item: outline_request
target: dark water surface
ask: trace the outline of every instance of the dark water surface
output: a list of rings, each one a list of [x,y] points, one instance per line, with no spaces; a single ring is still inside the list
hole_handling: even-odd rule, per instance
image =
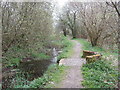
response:
[[[53,63],[52,61],[48,60],[30,60],[32,61],[22,62],[19,67],[15,68],[19,70],[17,71],[13,71],[15,72],[10,71],[9,73],[6,73],[7,77],[3,77],[2,84],[2,88],[10,88],[11,86],[11,82],[13,78],[15,78],[16,75],[20,75],[20,77],[21,77],[25,76],[23,77],[29,81],[35,80],[34,79],[42,76],[45,72],[49,66],[49,65]]]
[[[19,69],[23,71],[24,72],[28,73],[30,76],[29,81],[33,80],[35,78],[41,77],[47,69],[48,67],[52,62],[49,60],[33,60],[31,61],[22,63],[19,67]]]

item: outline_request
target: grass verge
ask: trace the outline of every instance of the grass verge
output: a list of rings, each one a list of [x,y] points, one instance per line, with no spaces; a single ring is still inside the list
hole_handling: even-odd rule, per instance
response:
[[[107,51],[104,49],[100,47],[92,47],[92,45],[84,39],[77,39],[82,45],[83,46],[83,50],[88,50],[98,52],[102,54],[102,55],[106,57],[111,57],[107,59],[109,60],[105,59],[107,58],[104,58],[101,60],[96,61],[96,62],[88,64],[84,64],[82,67],[83,78],[84,78],[83,82],[82,83],[85,88],[117,88],[118,80],[118,71],[115,69],[117,69],[115,65],[114,67],[112,60],[110,58],[112,57],[109,55],[115,56],[115,58],[113,58],[113,61],[118,58],[116,58],[118,55],[118,53],[111,53],[111,51]],[[82,56],[82,53],[81,54]]]
[[[97,46],[92,47],[91,43],[87,41],[84,39],[75,39],[77,40],[82,44],[83,48],[83,50],[86,50],[93,51],[101,53],[105,56],[108,56],[112,54],[112,55],[117,56],[118,56],[118,53],[114,52],[113,53],[110,49],[109,51]],[[82,53],[81,52],[81,54],[82,54]]]
[[[83,65],[82,70],[84,81],[82,82],[83,86],[85,86],[87,88],[117,88],[118,73],[117,70],[115,70],[112,66],[111,68],[111,64],[107,61],[103,60],[99,60],[93,63],[87,64],[85,64]]]
[[[62,53],[61,52],[58,56],[58,61],[63,58],[67,58],[71,56],[73,52],[73,48],[74,44],[72,41],[68,40],[68,38],[67,37],[63,37],[62,40],[61,44],[62,43],[63,44]]]

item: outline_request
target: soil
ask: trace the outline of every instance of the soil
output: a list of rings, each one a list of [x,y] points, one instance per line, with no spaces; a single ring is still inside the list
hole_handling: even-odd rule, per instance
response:
[[[61,83],[60,81],[58,88],[84,88],[81,83],[83,80],[83,78],[81,70],[82,65],[86,63],[85,61],[86,60],[80,57],[80,53],[82,52],[82,46],[78,41],[74,40],[71,41],[75,44],[73,49],[74,51],[73,55],[69,58],[65,59],[62,59],[60,62],[62,65],[69,66],[69,69],[66,70],[67,74],[66,75],[62,81]]]

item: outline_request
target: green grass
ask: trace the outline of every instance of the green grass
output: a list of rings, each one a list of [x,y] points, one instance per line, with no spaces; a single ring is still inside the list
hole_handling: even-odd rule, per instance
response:
[[[19,58],[10,58],[8,63],[7,66],[19,66],[20,62],[21,59]]]
[[[6,52],[4,56],[5,56],[3,59],[3,63],[4,67],[10,67],[15,66],[19,66],[20,62],[23,58],[30,57],[31,57],[38,60],[45,60],[43,59],[47,60],[50,59],[50,56],[44,53],[40,53],[36,52],[36,54],[34,51],[34,53],[27,49],[21,49],[17,47],[14,47],[10,48],[10,49],[7,53]]]
[[[2,61],[3,65],[3,67],[5,67],[18,66],[20,62],[20,61],[23,57],[23,56],[26,52],[28,50],[24,50],[19,48],[15,46],[13,47],[12,47],[5,53],[4,54],[4,58],[2,59],[3,63]]]
[[[113,88],[117,87],[118,73],[118,71],[117,71],[115,66],[112,65],[112,61],[108,60],[105,59],[107,58],[102,58],[102,59],[95,62],[94,63],[86,64],[83,65],[82,68],[83,77],[84,79],[82,83],[84,87],[89,88]],[[101,53],[103,56],[110,57],[110,55],[112,55],[116,57],[118,56],[118,53],[115,53],[114,51],[114,53],[110,50],[108,51],[102,48],[97,46],[93,47],[92,46],[90,43],[91,42],[89,42],[84,39],[77,39],[82,45],[83,46],[82,49],[85,50],[93,51]],[[82,53],[81,54],[82,56]]]
[[[43,87],[46,88],[56,88],[57,84],[57,83],[61,82],[66,73],[65,71],[68,67],[67,66],[63,66],[53,65],[53,67],[52,65],[46,73],[48,73],[49,81],[49,82],[53,82],[52,83],[48,83]],[[51,76],[50,77],[50,75],[51,75]],[[54,84],[53,85],[53,83],[54,83]]]
[[[47,55],[43,53],[35,53],[37,54],[34,53],[31,55],[37,59],[41,60],[45,60],[50,59],[50,56]]]
[[[108,56],[112,54],[113,55],[118,56],[118,53],[111,50],[107,50],[97,46],[92,47],[91,43],[87,41],[84,39],[75,39],[77,40],[81,43],[83,47],[81,48],[84,50],[86,50],[98,52],[104,55],[104,56]],[[82,53],[81,54],[82,56]]]
[[[67,37],[63,37],[62,41],[60,42],[63,43],[62,53],[58,56],[58,61],[63,58],[67,58],[71,56],[73,52],[73,47],[74,43],[72,41],[68,40],[68,38]]]
[[[84,87],[85,86],[87,88],[115,88],[117,87],[118,73],[111,65],[108,61],[103,60],[99,60],[93,63],[88,64],[84,64],[82,68],[82,72],[84,80],[82,83]]]

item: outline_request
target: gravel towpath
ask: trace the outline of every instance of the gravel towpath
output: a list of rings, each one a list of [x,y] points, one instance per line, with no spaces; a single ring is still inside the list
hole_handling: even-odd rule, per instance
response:
[[[82,52],[82,46],[78,41],[74,40],[71,41],[75,44],[73,48],[74,52],[72,56],[71,57],[66,59],[62,59],[60,60],[60,64],[67,66],[69,66],[69,69],[66,71],[67,73],[63,80],[62,81],[61,83],[60,81],[59,88],[84,88],[81,83],[83,79],[81,69],[82,66],[85,62],[85,60],[80,57],[80,53]]]

